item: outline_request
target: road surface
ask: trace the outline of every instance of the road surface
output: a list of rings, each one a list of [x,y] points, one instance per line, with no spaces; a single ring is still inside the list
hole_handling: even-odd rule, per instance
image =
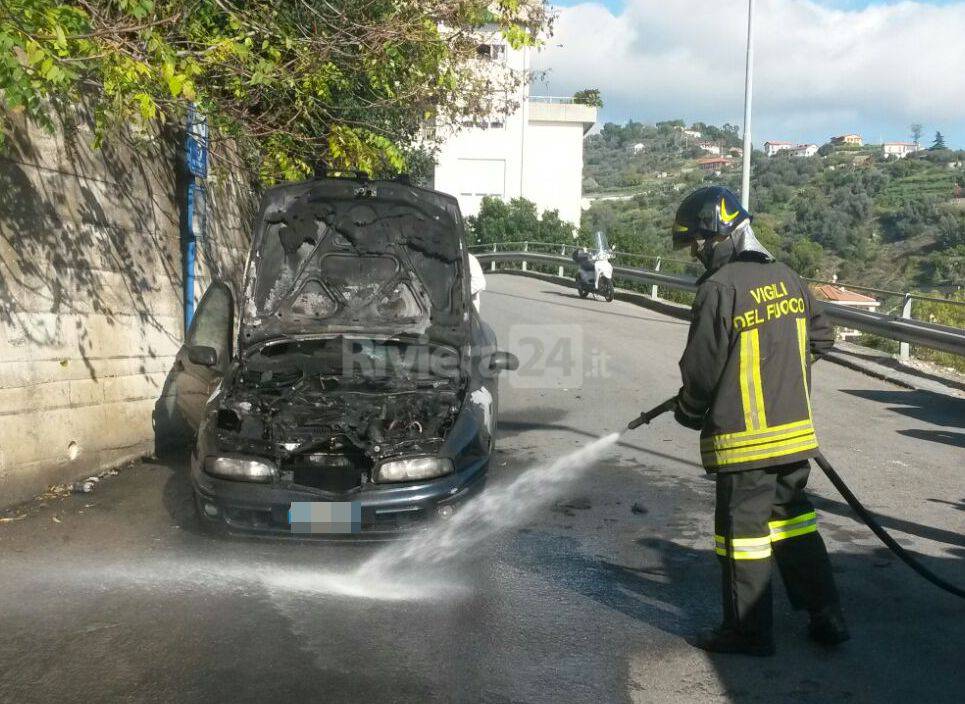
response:
[[[217,539],[198,531],[182,466],[145,461],[102,481],[93,494],[50,499],[30,506],[24,519],[0,525],[0,702],[453,702],[506,704],[632,702],[960,702],[965,684],[965,603],[928,585],[885,551],[854,517],[822,476],[812,482],[854,639],[832,655],[806,642],[803,617],[790,611],[780,586],[775,591],[778,656],[765,660],[706,654],[687,645],[686,638],[718,619],[718,572],[712,550],[712,485],[697,465],[696,437],[667,418],[624,438],[614,453],[572,483],[557,500],[433,576],[423,593],[356,596],[328,590],[322,577],[347,573],[380,546]],[[503,341],[523,358],[523,376],[505,378],[501,390],[500,441],[490,485],[499,485],[598,436],[622,428],[637,412],[676,393],[677,361],[687,332],[684,323],[629,304],[578,299],[572,291],[537,279],[492,275],[481,305]],[[962,400],[902,389],[837,366],[822,363],[815,370],[816,420],[825,453],[901,542],[947,579],[965,585],[965,408]]]

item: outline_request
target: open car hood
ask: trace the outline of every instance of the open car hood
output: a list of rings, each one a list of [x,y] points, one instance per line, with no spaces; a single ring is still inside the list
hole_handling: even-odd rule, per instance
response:
[[[308,182],[278,186],[263,196],[247,269],[240,327],[241,348],[272,338],[286,336],[353,333],[418,336],[460,347],[469,338],[469,295],[464,228],[456,200],[446,195],[395,182],[327,178]]]

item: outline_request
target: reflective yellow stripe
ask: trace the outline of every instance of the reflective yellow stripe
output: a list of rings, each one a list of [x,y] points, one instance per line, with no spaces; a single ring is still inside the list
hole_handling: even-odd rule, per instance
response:
[[[745,426],[745,432],[752,432],[757,430],[752,412],[752,395],[750,387],[752,376],[749,372],[750,356],[749,331],[741,332],[740,339],[739,378],[741,397]]]
[[[753,431],[762,429],[767,427],[760,368],[759,328],[743,331],[740,336],[740,379],[741,395],[745,424],[745,431]]]
[[[701,444],[702,449],[709,449],[713,447],[729,447],[735,444],[733,441],[764,439],[792,431],[811,427],[811,420],[802,420],[790,423],[759,430],[722,434],[702,439]]]
[[[728,450],[724,449],[702,453],[702,458],[706,466],[714,467],[781,457],[788,455],[818,448],[816,436],[812,432],[802,436],[775,443],[764,444],[748,448],[739,448],[735,450]]]
[[[714,539],[718,545],[726,545],[728,542],[735,547],[742,548],[766,547],[771,544],[771,536],[767,535],[761,538],[731,538],[729,542],[723,535],[715,535]]]
[[[758,421],[757,428],[764,429],[768,428],[763,391],[760,359],[760,354],[759,339],[760,341],[759,329],[753,329],[751,337],[751,341],[753,360],[751,367],[753,378],[753,388],[755,396],[755,404],[758,410]]]
[[[784,430],[776,428],[750,434],[743,434],[738,436],[730,435],[722,435],[710,437],[701,441],[701,450],[705,452],[715,450],[732,449],[757,445],[761,445],[787,439],[795,438],[814,431],[813,426],[808,420],[799,423],[791,424],[790,429]]]
[[[724,536],[715,535],[715,552],[719,555],[736,560],[751,560],[766,559],[770,557],[772,553],[770,536],[755,538],[735,538],[728,540]]]
[[[763,449],[782,443],[786,443],[807,438],[814,435],[814,431],[812,427],[804,427],[798,430],[786,433],[773,434],[764,438],[758,438],[737,442],[733,442],[722,446],[712,447],[705,449],[701,449],[704,453],[729,451]]]
[[[817,531],[817,517],[816,512],[812,511],[789,519],[777,521],[770,521],[768,525],[771,531],[771,541],[775,542],[805,534],[812,533]]]
[[[774,542],[810,533],[817,532],[818,528],[816,520],[815,522],[797,528],[781,531],[776,533],[772,533],[771,540]]]
[[[808,418],[812,419],[812,412],[810,398],[810,391],[808,385],[807,363],[808,355],[808,345],[807,322],[806,318],[797,318],[797,332],[799,344],[802,374],[802,378],[807,406]]]
[[[768,524],[769,528],[773,531],[774,529],[806,522],[816,520],[816,511],[812,511],[789,519],[776,521],[770,521]]]
[[[772,550],[769,548],[763,550],[751,552],[738,551],[734,551],[730,553],[724,548],[718,548],[715,549],[717,554],[724,557],[729,557],[734,560],[754,560],[767,559],[772,556]]]
[[[748,446],[739,446],[735,448],[717,448],[701,452],[705,456],[730,457],[757,454],[774,451],[785,447],[789,447],[816,441],[816,436],[812,430],[804,433],[778,437],[766,442],[761,442]]]

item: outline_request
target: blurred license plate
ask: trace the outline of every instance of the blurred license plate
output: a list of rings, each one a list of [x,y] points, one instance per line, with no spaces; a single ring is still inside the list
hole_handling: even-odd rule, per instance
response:
[[[361,532],[361,504],[357,502],[292,502],[289,511],[289,520],[291,532],[298,534],[349,534]]]

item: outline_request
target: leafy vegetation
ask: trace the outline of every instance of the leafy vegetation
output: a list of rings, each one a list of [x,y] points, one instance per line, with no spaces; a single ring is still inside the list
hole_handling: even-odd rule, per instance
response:
[[[33,120],[50,125],[52,113],[80,101],[92,103],[100,135],[119,122],[148,123],[178,121],[192,102],[208,117],[214,137],[235,139],[257,164],[264,180],[301,178],[319,164],[378,173],[402,171],[426,121],[437,114],[452,120],[514,109],[492,97],[513,95],[512,86],[523,77],[495,69],[483,72],[472,70],[478,55],[479,27],[493,27],[514,46],[534,43],[549,21],[542,3],[529,0],[460,0],[301,0],[295,3],[265,0],[3,0],[0,9],[0,128],[8,111],[23,111]]]
[[[965,329],[965,305],[952,305],[934,301],[916,301],[915,306],[914,317],[921,320],[943,324]],[[937,351],[926,348],[912,346],[912,353],[916,358],[929,360],[948,367],[954,368],[961,372],[965,372],[965,360],[961,356]],[[965,290],[959,290],[948,297],[954,300],[965,304]]]
[[[483,199],[478,215],[467,217],[467,227],[469,231],[471,244],[488,244],[506,242],[521,242],[525,241],[560,244],[573,244],[573,226],[560,218],[558,211],[546,211],[539,215],[535,203],[523,198],[517,198],[507,202],[495,197],[488,196]]]
[[[573,99],[575,103],[603,109],[604,105],[600,90],[595,88],[593,89],[587,89],[575,92]]]

